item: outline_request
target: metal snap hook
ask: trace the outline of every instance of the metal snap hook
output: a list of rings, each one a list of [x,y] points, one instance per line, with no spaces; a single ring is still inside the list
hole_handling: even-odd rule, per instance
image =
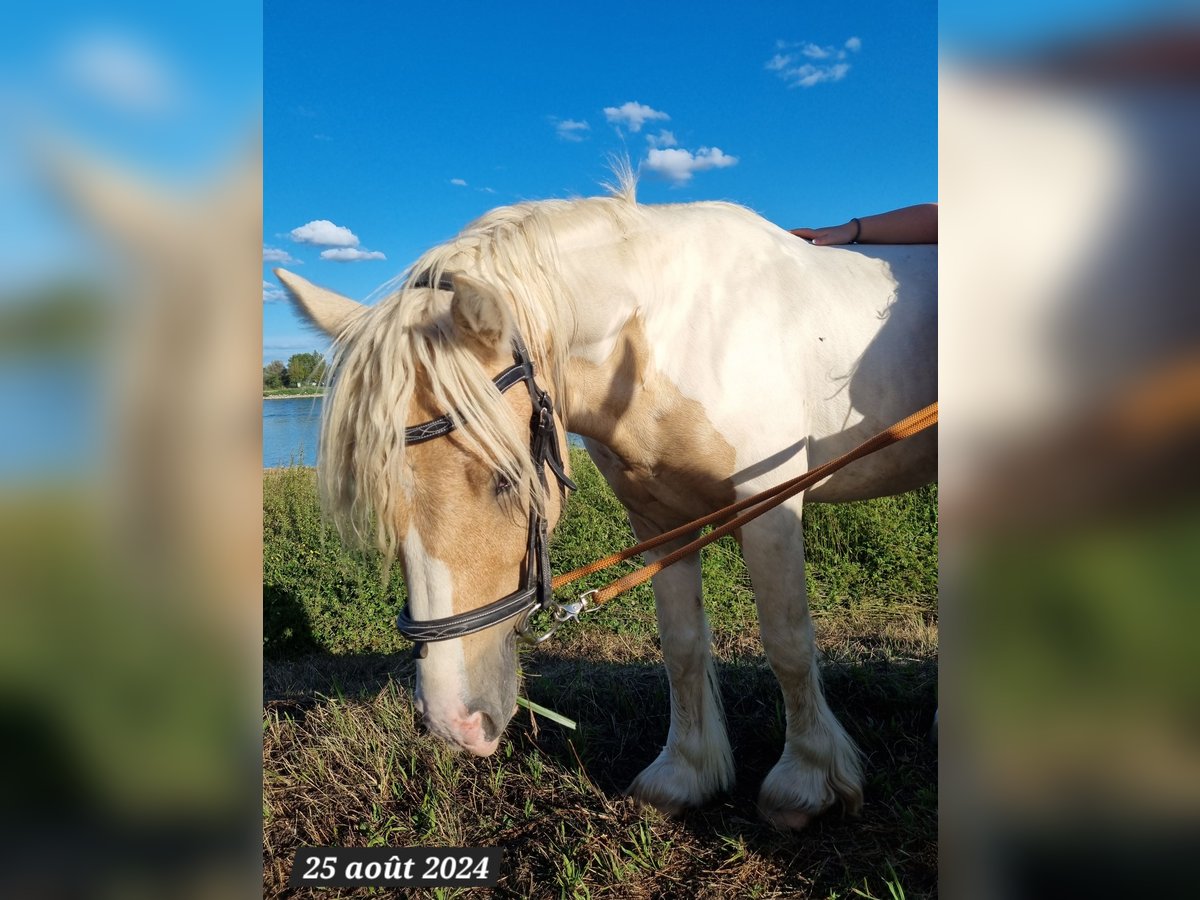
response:
[[[596,594],[596,590],[591,590],[581,595],[574,603],[557,604],[553,614],[557,622],[578,621],[580,616],[587,611],[590,605],[590,599]]]
[[[554,620],[546,632],[540,635],[534,634],[529,628],[532,612],[523,619],[516,629],[519,638],[528,644],[536,646],[553,636],[561,625],[570,621],[578,621],[580,616],[591,608],[591,599],[598,591],[590,590],[579,596],[576,601],[569,603],[561,603],[557,601],[552,601],[552,606],[548,608]]]

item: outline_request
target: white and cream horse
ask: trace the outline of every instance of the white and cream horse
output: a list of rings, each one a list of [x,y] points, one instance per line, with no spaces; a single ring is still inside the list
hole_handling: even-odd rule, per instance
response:
[[[490,379],[512,362],[512,336],[522,334],[560,417],[558,435],[576,431],[629,513],[637,537],[646,539],[827,460],[936,398],[936,248],[928,246],[831,248],[812,246],[744,209],[724,202],[641,207],[628,179],[611,196],[573,201],[545,201],[494,210],[419,260],[396,292],[373,307],[362,306],[280,270],[279,276],[308,318],[337,339],[333,380],[326,398],[319,461],[322,502],[344,530],[402,561],[413,620],[440,619],[479,607],[523,584],[529,503],[542,504],[552,527],[562,510],[558,490],[543,490],[529,455],[530,394],[522,389],[499,393]],[[755,591],[765,652],[783,690],[787,720],[784,753],[761,787],[760,810],[777,825],[800,827],[840,799],[850,811],[862,804],[859,753],[823,697],[805,589],[800,496],[743,528],[739,538]],[[654,577],[661,644],[670,681],[671,721],[664,749],[630,786],[634,797],[668,811],[701,804],[732,784],[734,771],[710,650],[698,558],[691,557]],[[465,637],[430,644],[417,665],[415,702],[431,731],[477,755],[491,754],[514,710],[518,683],[511,621]],[[806,492],[808,501],[843,501],[902,492],[933,480],[936,467],[936,438],[928,433],[862,460]],[[405,447],[405,427],[453,412],[458,428],[440,439]]]

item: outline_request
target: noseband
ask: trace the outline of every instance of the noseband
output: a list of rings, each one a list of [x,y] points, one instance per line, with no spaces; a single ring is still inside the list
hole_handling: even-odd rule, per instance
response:
[[[400,612],[396,620],[399,632],[414,643],[414,653],[417,658],[425,657],[428,642],[451,640],[481,631],[494,625],[519,617],[517,632],[530,640],[527,628],[529,617],[536,611],[555,607],[551,582],[546,518],[531,501],[528,523],[524,586],[519,589],[482,607],[441,619],[417,621],[410,617],[407,607]],[[577,488],[566,474],[561,455],[552,401],[548,393],[537,385],[532,361],[520,335],[516,334],[512,340],[514,363],[495,377],[493,382],[501,394],[522,381],[526,384],[532,405],[530,455],[544,493],[547,488],[545,467],[549,466],[563,492]],[[416,444],[446,436],[457,427],[450,414],[404,429],[407,444]],[[444,279],[436,285],[439,290],[454,290],[449,281]],[[428,281],[418,280],[412,287],[430,287]]]

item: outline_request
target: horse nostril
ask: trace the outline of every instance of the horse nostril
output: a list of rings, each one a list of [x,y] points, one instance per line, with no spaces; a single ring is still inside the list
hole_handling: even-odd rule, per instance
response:
[[[480,711],[481,720],[481,724],[485,740],[490,742],[496,739],[500,733],[501,729],[493,718],[489,713]]]

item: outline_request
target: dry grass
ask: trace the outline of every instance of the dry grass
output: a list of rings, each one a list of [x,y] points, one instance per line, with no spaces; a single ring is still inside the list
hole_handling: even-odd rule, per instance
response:
[[[485,760],[459,754],[421,731],[411,703],[412,661],[399,638],[383,629],[399,600],[372,587],[367,563],[345,555],[316,524],[309,472],[268,473],[268,623],[263,734],[264,895],[271,897],[307,895],[286,885],[293,853],[301,846],[501,846],[505,853],[504,873],[493,896],[551,898],[934,897],[937,889],[937,754],[928,736],[936,698],[936,491],[839,508],[814,508],[806,541],[812,601],[829,703],[866,755],[865,807],[858,818],[832,812],[799,834],[777,832],[759,819],[754,806],[759,785],[783,749],[782,699],[759,644],[752,597],[736,546],[727,541],[705,553],[706,598],[738,784],[708,807],[673,820],[634,805],[622,792],[661,747],[668,729],[668,694],[648,591],[634,593],[566,630],[521,660],[528,698],[579,723],[573,732],[522,709],[510,724],[498,753]],[[629,538],[618,507],[585,459],[576,458],[575,474],[582,487],[553,552],[557,571],[608,552]],[[322,897],[367,895],[370,889],[321,889]],[[449,898],[466,892],[433,889],[411,895]]]
[[[867,803],[860,817],[828,816],[800,835],[781,834],[757,820],[754,807],[757,786],[781,750],[783,725],[777,686],[754,639],[745,634],[717,634],[715,646],[738,778],[737,788],[710,807],[673,821],[636,806],[620,793],[661,746],[668,723],[666,682],[655,640],[580,629],[525,660],[530,698],[578,721],[574,734],[521,710],[496,756],[483,760],[461,755],[420,731],[408,694],[413,665],[406,656],[327,657],[271,665],[264,725],[264,878],[267,897],[305,893],[285,888],[292,854],[300,845],[503,846],[506,872],[494,894],[503,897],[889,897],[887,882],[898,883],[909,898],[936,892],[936,750],[926,739],[935,699],[936,628],[914,610],[885,618],[878,613],[820,624],[830,702],[868,757]],[[331,889],[322,896],[351,896],[365,891]]]

